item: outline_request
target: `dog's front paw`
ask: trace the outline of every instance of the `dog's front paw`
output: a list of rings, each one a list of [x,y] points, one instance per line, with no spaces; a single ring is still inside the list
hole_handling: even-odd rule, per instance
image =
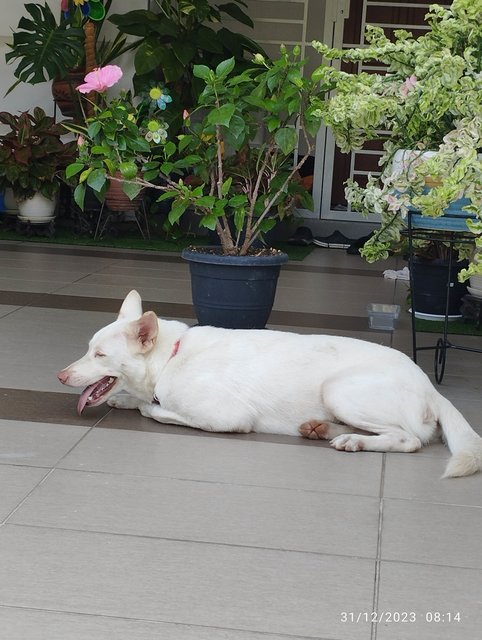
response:
[[[330,443],[332,447],[338,450],[342,450],[352,452],[360,451],[365,448],[363,439],[359,435],[353,434],[344,434],[336,437],[332,439]]]
[[[119,395],[111,397],[107,402],[108,405],[114,408],[123,409],[138,409],[139,407],[140,401],[133,396],[125,395]]]

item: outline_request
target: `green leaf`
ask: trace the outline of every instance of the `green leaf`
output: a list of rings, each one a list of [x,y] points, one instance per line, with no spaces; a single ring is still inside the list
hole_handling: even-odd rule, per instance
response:
[[[233,1],[228,3],[217,6],[218,10],[226,13],[233,18],[239,22],[253,28],[254,24],[250,17],[236,4]]]
[[[172,199],[177,194],[174,192],[166,192],[157,198],[157,202],[160,202],[168,199]]]
[[[187,203],[175,203],[168,215],[169,224],[173,225],[177,223],[187,209]]]
[[[85,165],[82,163],[74,163],[67,166],[66,171],[66,178],[68,179],[76,175],[81,171],[83,170]]]
[[[74,200],[77,205],[82,211],[84,208],[84,202],[85,198],[86,188],[85,184],[78,184],[74,191]]]
[[[211,214],[203,216],[198,225],[209,229],[213,231],[216,229],[217,219],[218,221],[218,216],[214,214]]]
[[[178,40],[171,43],[174,52],[179,61],[186,67],[193,59],[197,52],[197,47],[190,42],[186,40]]]
[[[156,70],[162,70],[166,82],[172,82],[181,78],[184,72],[185,66],[177,58],[172,49],[164,46],[160,45],[158,36],[150,36],[143,41],[137,50],[134,61],[135,68],[137,75],[144,75]]]
[[[235,227],[237,231],[242,231],[244,227],[244,223],[246,215],[246,211],[245,208],[240,208],[235,211],[234,216],[234,221]]]
[[[275,141],[285,155],[287,155],[294,151],[297,145],[298,137],[296,129],[290,127],[286,127],[278,130],[275,134]]]
[[[77,66],[84,53],[84,34],[83,29],[75,26],[64,20],[58,24],[48,4],[43,5],[27,3],[25,9],[32,19],[23,16],[13,34],[13,43],[12,50],[6,54],[6,62],[18,61],[18,65],[14,73],[15,77],[24,82],[35,84],[58,77],[63,78],[68,74],[70,70]]]
[[[160,168],[161,172],[165,175],[169,175],[172,171],[174,168],[174,163],[172,162],[165,162],[161,164]]]
[[[233,208],[243,207],[247,204],[248,200],[247,201],[247,196],[243,194],[238,194],[229,199],[228,204]]]
[[[180,137],[178,146],[179,152],[181,152],[191,143],[193,139],[193,135],[182,135],[184,136]]]
[[[105,185],[107,180],[106,173],[104,169],[93,169],[91,173],[87,176],[87,184],[95,191],[100,192]]]
[[[236,58],[232,57],[228,59],[221,62],[217,65],[215,73],[217,79],[222,79],[226,77],[233,71],[235,64],[235,59]]]
[[[129,198],[131,200],[132,200],[141,192],[143,188],[142,185],[137,184],[128,182],[124,182],[123,184],[122,182],[122,188],[124,192]]]
[[[86,169],[80,174],[79,181],[81,183],[85,182],[85,181],[93,170],[93,167],[90,167]]]
[[[93,121],[89,126],[87,130],[87,132],[88,136],[92,139],[99,133],[102,127],[102,123],[98,121]]]
[[[227,195],[228,194],[231,187],[232,181],[232,177],[228,177],[222,186],[222,193],[223,195]]]
[[[165,145],[164,148],[164,152],[166,159],[169,159],[175,152],[176,154],[176,146],[172,141],[168,141]]]
[[[208,208],[208,209],[212,208],[216,200],[215,196],[211,196],[207,195],[203,196],[196,199],[196,206]]]
[[[209,124],[214,125],[223,125],[227,127],[229,126],[232,117],[235,111],[235,105],[230,103],[222,105],[221,107],[212,110],[209,114],[207,119]]]
[[[123,162],[119,164],[119,169],[123,177],[128,180],[134,179],[137,175],[138,171],[138,166],[132,161],[127,162]]]
[[[157,178],[159,175],[159,169],[153,169],[144,172],[143,175],[144,180],[148,181],[148,182],[153,180]]]
[[[211,70],[205,65],[194,65],[193,70],[193,75],[198,78],[200,78],[206,81],[206,83],[209,79],[211,74]]]

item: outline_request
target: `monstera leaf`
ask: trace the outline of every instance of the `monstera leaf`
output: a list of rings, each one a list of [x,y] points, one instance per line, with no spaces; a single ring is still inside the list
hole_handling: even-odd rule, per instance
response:
[[[58,25],[49,5],[31,4],[25,4],[25,9],[32,18],[22,17],[14,34],[10,52],[5,55],[8,63],[19,59],[19,63],[14,73],[18,80],[9,90],[10,91],[22,81],[34,84],[39,83],[59,77],[63,77],[72,69],[78,65],[84,54],[84,34],[83,29],[71,26],[68,20],[62,19]]]

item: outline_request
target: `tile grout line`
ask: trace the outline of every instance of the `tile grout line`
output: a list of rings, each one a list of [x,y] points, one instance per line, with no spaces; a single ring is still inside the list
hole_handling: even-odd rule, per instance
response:
[[[386,453],[383,453],[382,460],[382,464],[380,481],[379,502],[378,532],[377,543],[377,548],[375,566],[374,586],[372,612],[378,613],[380,577],[381,551],[382,538],[384,495],[384,488],[386,465]],[[371,640],[376,640],[378,627],[376,619],[371,622]]]
[[[170,620],[161,620],[149,618],[127,617],[104,613],[94,613],[82,611],[78,611],[58,609],[47,609],[35,607],[0,603],[0,608],[26,611],[45,612],[73,616],[103,618],[114,620],[123,620],[131,622],[145,622],[158,625],[170,625],[184,627],[196,627],[209,630],[212,629],[223,631],[233,631],[245,633],[254,633],[271,637],[274,632],[251,629],[250,630],[239,628],[214,626],[188,622],[181,622]],[[304,636],[282,633],[275,634],[280,638],[296,638],[296,640],[338,640],[335,638],[330,638],[319,636]]]
[[[0,523],[0,527],[5,526],[3,525],[9,524],[8,521],[21,507],[37,488],[41,486],[53,472],[55,468],[51,467],[46,469],[48,469],[44,476],[40,479],[38,483],[33,487],[31,489],[21,500],[13,509],[13,510],[9,512],[2,522]],[[32,468],[31,466],[27,468]]]
[[[39,524],[24,522],[9,522],[7,526],[19,528],[38,530],[84,534],[95,536],[109,536],[117,538],[147,540],[156,542],[179,543],[185,545],[194,545],[258,551],[271,553],[304,555],[309,556],[315,556],[319,558],[332,558],[372,562],[375,558],[361,555],[347,555],[339,553],[330,553],[322,551],[315,551],[282,547],[273,547],[222,541],[187,538],[182,538],[116,531],[88,529],[81,529],[69,527],[61,527],[48,524]]]

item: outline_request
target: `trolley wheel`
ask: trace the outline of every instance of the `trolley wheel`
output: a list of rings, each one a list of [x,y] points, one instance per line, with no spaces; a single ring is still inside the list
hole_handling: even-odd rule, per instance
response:
[[[441,383],[444,375],[447,349],[447,345],[445,341],[440,337],[437,342],[435,350],[434,363],[434,369],[436,382],[439,384]]]

